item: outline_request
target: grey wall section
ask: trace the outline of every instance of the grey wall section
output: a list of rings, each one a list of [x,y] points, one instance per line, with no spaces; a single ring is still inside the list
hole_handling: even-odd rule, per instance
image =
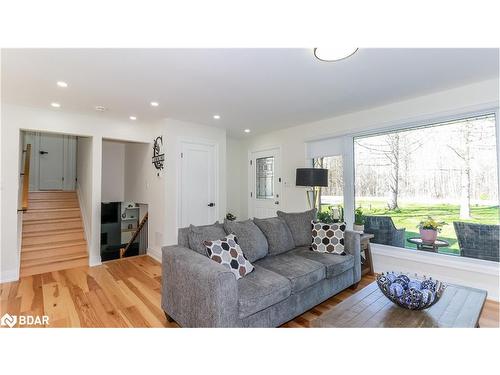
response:
[[[77,189],[81,205],[82,217],[83,217],[87,241],[91,238],[91,224],[92,202],[92,150],[93,140],[89,137],[78,137],[77,142]]]
[[[126,169],[125,160],[125,154],[126,144],[122,142],[110,141],[103,140],[102,147],[102,173],[101,200],[104,202],[121,202],[125,200],[125,172],[132,173],[132,170]]]

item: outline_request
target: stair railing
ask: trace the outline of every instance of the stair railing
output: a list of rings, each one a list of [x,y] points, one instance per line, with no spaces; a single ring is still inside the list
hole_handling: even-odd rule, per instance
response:
[[[24,163],[23,172],[21,173],[22,179],[21,207],[20,211],[27,211],[29,204],[29,194],[30,172],[31,146],[31,144],[27,144],[26,149],[27,150],[23,150],[24,156]]]
[[[137,238],[140,234],[143,228],[147,222],[148,220],[148,214],[147,211],[136,230],[131,237],[129,241],[125,247],[120,249],[120,258],[123,258],[129,248]]]

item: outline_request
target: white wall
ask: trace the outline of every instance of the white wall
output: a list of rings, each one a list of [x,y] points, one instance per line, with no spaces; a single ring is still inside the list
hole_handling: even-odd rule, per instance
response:
[[[19,268],[17,210],[19,179],[20,168],[17,162],[13,163],[11,158],[6,158],[5,155],[18,155],[20,146],[20,130],[27,130],[53,132],[72,135],[92,137],[91,163],[92,167],[92,200],[90,216],[91,220],[91,238],[87,239],[89,246],[90,264],[100,264],[100,251],[99,247],[101,188],[102,138],[120,139],[126,141],[150,142],[152,138],[151,125],[138,122],[121,121],[112,120],[99,116],[89,116],[65,112],[61,110],[39,109],[10,104],[2,103],[1,124],[2,131],[1,146],[2,157],[1,184],[1,219],[0,274],[0,281],[14,280],[18,278]]]
[[[244,193],[246,190],[247,156],[244,150],[244,140],[239,139],[227,138],[227,178],[228,182],[227,189],[227,211],[235,215],[238,219],[246,217],[246,207],[247,203],[246,198],[247,197]]]
[[[125,201],[125,150],[126,144],[122,142],[110,141],[104,140],[102,144],[102,175],[101,198],[102,202],[120,202]]]
[[[77,137],[77,185],[76,187],[85,230],[88,248],[89,250],[91,247],[92,233],[91,217],[92,211],[92,199],[93,193],[92,189],[93,185],[92,183],[93,179],[92,170],[92,154],[93,142],[91,137]]]
[[[283,185],[281,201],[281,209],[285,211],[298,211],[307,209],[307,203],[304,197],[304,189],[294,186],[296,168],[306,166],[306,142],[314,140],[385,128],[405,123],[417,122],[422,123],[426,121],[462,112],[469,112],[481,108],[498,106],[499,91],[498,80],[489,80],[469,85],[387,105],[306,124],[251,137],[246,140],[240,151],[246,154],[250,151],[264,149],[270,146],[281,146],[282,158],[282,173]],[[240,193],[247,196],[248,192],[247,174],[243,174],[242,179],[246,188]],[[241,209],[242,216],[247,217],[249,213],[245,204]],[[238,189],[232,188],[233,181],[229,180],[228,191],[234,193]],[[230,201],[241,199],[231,196]],[[241,168],[248,168],[245,162]]]
[[[156,176],[156,171],[151,161],[152,153],[152,143],[148,144],[128,143],[125,146],[125,163],[126,167],[125,182],[124,200],[147,204],[148,206],[148,246],[155,254],[159,254],[162,244],[161,238],[163,231],[163,224],[165,220],[164,202],[165,198],[169,193],[165,191],[164,176]],[[159,235],[160,240],[156,240]],[[144,216],[141,212],[141,218]]]
[[[167,145],[166,156],[166,168],[165,175],[166,191],[169,192],[166,197],[165,207],[166,217],[165,244],[177,243],[177,229],[179,220],[178,213],[180,202],[178,202],[179,192],[180,187],[178,183],[179,179],[181,162],[180,158],[181,146],[180,142],[184,140],[195,141],[208,141],[213,142],[218,146],[219,161],[218,165],[219,177],[219,192],[217,204],[218,204],[219,220],[221,220],[225,217],[227,204],[226,181],[226,130],[218,128],[206,126],[169,119],[164,122],[163,130],[164,134],[164,141]]]

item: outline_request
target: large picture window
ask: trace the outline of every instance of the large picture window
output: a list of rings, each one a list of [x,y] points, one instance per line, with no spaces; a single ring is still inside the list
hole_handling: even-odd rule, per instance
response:
[[[499,201],[498,192],[496,127],[494,114],[425,126],[354,138],[355,188],[355,207],[361,207],[365,216],[365,232],[376,232],[374,242],[413,249],[498,261]],[[432,220],[440,225],[436,241],[427,240],[427,232],[420,232],[419,223]]]

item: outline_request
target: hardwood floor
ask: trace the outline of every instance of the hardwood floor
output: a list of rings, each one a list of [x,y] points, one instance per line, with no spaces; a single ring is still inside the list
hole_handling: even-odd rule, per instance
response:
[[[160,306],[161,294],[161,264],[148,256],[139,256],[109,262],[97,267],[82,267],[23,277],[17,282],[0,284],[0,316],[8,312],[13,315],[49,315],[49,327],[179,327],[174,323],[168,323]],[[374,280],[373,276],[363,276],[357,290],[348,289],[331,298],[282,326],[283,327],[309,327],[312,320],[326,312],[345,299]],[[500,308],[499,303],[487,300],[480,321],[480,327],[499,327],[499,318]]]

